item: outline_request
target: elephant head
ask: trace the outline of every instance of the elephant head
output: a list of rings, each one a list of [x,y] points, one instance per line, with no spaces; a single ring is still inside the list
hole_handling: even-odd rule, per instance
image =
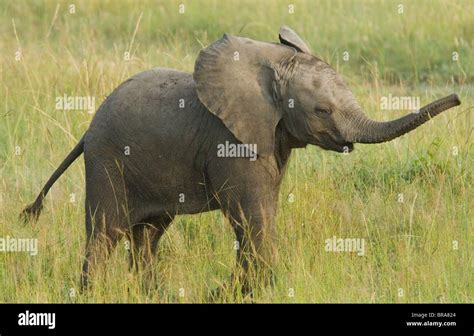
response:
[[[219,117],[239,141],[248,144],[257,144],[258,155],[270,155],[274,153],[275,131],[278,123],[282,122],[289,133],[301,143],[318,145],[322,148],[339,152],[351,151],[354,143],[381,143],[398,137],[418,127],[436,115],[452,107],[461,104],[456,94],[445,97],[401,118],[392,121],[382,122],[371,120],[364,113],[353,94],[341,77],[325,62],[311,54],[309,48],[297,34],[284,25],[280,30],[279,38],[281,43],[266,43],[226,34],[220,39],[201,51],[195,64],[194,78],[199,99],[212,113]]]

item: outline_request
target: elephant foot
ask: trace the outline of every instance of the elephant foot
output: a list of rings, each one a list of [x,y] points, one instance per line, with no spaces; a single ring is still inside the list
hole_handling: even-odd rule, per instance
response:
[[[255,303],[254,298],[254,294],[252,290],[247,286],[242,286],[238,284],[230,284],[226,282],[219,286],[208,291],[207,298],[207,303]]]

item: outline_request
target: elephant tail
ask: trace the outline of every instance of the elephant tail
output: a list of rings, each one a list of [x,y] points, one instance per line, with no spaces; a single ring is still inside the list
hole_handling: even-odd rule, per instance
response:
[[[20,219],[22,219],[25,223],[31,220],[36,221],[41,213],[43,206],[43,201],[46,195],[52,186],[56,181],[68,168],[84,151],[84,141],[85,133],[78,143],[54,172],[48,180],[34,202],[26,207],[20,214]]]

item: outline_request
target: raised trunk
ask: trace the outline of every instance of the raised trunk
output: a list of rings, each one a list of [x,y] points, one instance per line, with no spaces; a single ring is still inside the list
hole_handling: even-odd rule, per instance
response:
[[[416,128],[440,113],[461,103],[458,96],[455,93],[427,105],[421,108],[419,111],[411,113],[401,118],[392,121],[384,122],[379,122],[368,119],[361,111],[351,122],[351,126],[347,128],[344,135],[347,141],[357,143],[379,143],[389,141],[406,133]]]

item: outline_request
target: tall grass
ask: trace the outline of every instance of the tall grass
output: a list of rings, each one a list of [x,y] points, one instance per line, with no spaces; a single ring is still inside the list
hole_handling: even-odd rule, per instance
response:
[[[219,212],[178,217],[161,242],[156,272],[160,275],[160,290],[148,296],[140,288],[140,277],[128,271],[125,244],[121,243],[108,263],[107,271],[97,275],[89,294],[71,296],[71,289],[77,287],[84,250],[84,172],[82,160],[78,160],[56,184],[47,197],[46,208],[37,224],[24,226],[18,220],[19,210],[36,196],[45,181],[85,131],[94,115],[82,111],[55,110],[55,96],[96,96],[96,107],[121,82],[135,73],[157,66],[192,71],[198,50],[227,32],[262,40],[276,41],[280,24],[287,24],[298,32],[317,54],[329,62],[345,77],[369,115],[379,120],[387,120],[405,113],[400,111],[379,111],[379,98],[387,94],[417,96],[425,103],[452,92],[458,92],[463,104],[401,138],[383,145],[359,146],[350,156],[327,152],[315,147],[295,151],[282,189],[278,217],[278,247],[280,260],[275,270],[277,281],[273,288],[266,288],[254,299],[259,302],[472,302],[473,284],[472,228],[473,182],[472,120],[473,90],[474,7],[471,1],[421,1],[404,3],[403,14],[398,13],[399,1],[293,1],[295,13],[289,14],[287,1],[75,1],[75,14],[69,13],[69,1],[1,1],[0,6],[0,77],[2,85],[0,89],[0,236],[39,238],[38,256],[16,253],[0,253],[0,302],[205,302],[208,289],[220,286],[234,268],[233,232]],[[323,241],[334,236],[365,238],[366,254],[362,258],[350,253],[327,253]],[[179,4],[185,4],[185,14],[178,13]],[[343,51],[349,51],[349,61],[343,61]],[[458,52],[459,61],[452,61],[453,52]],[[124,52],[130,52],[130,60],[124,60]]]

